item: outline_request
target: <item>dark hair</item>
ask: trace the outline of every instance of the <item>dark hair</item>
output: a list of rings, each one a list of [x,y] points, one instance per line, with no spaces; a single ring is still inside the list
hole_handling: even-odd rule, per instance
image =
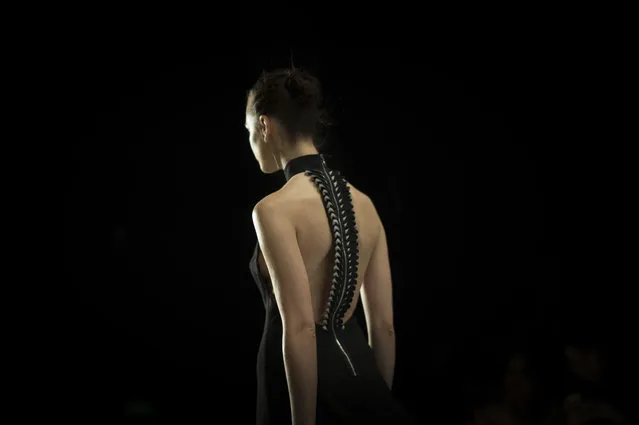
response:
[[[323,107],[323,100],[321,84],[318,79],[307,71],[297,68],[279,69],[268,72],[264,71],[247,94],[247,108],[247,112],[251,113],[258,117],[263,114],[278,119],[284,127],[290,137],[313,137],[316,148],[318,145],[318,138],[324,129],[332,123]]]

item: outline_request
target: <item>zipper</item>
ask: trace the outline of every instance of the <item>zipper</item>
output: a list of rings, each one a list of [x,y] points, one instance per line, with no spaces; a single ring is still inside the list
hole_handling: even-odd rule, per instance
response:
[[[335,311],[331,320],[331,326],[336,343],[342,352],[352,372],[353,376],[357,376],[357,373],[351,360],[348,354],[343,346],[339,340],[335,331],[335,315],[337,311],[341,304],[346,287],[347,279],[347,274],[345,270],[344,277],[344,281],[339,301],[336,306]],[[324,159],[322,159],[322,166],[324,170],[325,174],[328,178],[329,184],[330,189],[336,204],[337,213],[339,214],[339,203],[333,189],[333,184],[331,176],[328,172]],[[343,239],[344,235],[341,219],[337,219],[340,226],[340,231]],[[343,258],[347,258],[346,254]],[[347,270],[347,267],[344,269]]]
[[[335,339],[336,342],[342,351],[352,371],[353,376],[357,376],[357,374],[354,367],[352,362],[349,356],[337,337],[338,336],[334,333]],[[332,331],[335,332],[334,330]]]

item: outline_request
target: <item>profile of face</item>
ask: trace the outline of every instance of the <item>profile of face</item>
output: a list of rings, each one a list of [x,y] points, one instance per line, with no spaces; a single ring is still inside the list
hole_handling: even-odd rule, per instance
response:
[[[245,126],[249,133],[249,141],[251,149],[263,173],[270,174],[278,171],[282,169],[281,165],[278,163],[276,153],[279,152],[282,141],[281,132],[281,127],[275,119],[272,119],[265,115],[256,116],[250,112],[248,107],[249,103],[247,103],[247,110],[245,120]],[[247,101],[251,103],[251,98]]]
[[[247,93],[245,116],[245,125],[249,133],[250,146],[262,172],[270,174],[282,169],[290,158],[318,152],[314,142],[317,128],[326,123],[321,104],[321,88],[318,80],[307,72],[296,69],[282,69],[269,72],[264,72]]]

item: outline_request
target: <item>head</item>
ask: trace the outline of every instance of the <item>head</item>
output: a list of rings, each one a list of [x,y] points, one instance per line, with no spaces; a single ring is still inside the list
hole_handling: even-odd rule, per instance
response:
[[[287,161],[297,156],[318,153],[316,139],[321,126],[327,123],[324,113],[321,108],[322,100],[320,81],[306,71],[295,69],[282,69],[263,73],[247,94],[245,126],[249,132],[249,142],[254,155],[264,173],[272,173],[284,168]]]

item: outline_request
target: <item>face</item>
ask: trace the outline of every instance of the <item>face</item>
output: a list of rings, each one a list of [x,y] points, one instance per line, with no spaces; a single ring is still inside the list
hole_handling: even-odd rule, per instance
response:
[[[269,118],[264,115],[257,117],[251,113],[246,112],[245,125],[249,133],[249,141],[251,149],[260,166],[261,171],[267,174],[273,173],[281,169],[276,160],[273,153],[275,137],[273,137],[273,123]]]

